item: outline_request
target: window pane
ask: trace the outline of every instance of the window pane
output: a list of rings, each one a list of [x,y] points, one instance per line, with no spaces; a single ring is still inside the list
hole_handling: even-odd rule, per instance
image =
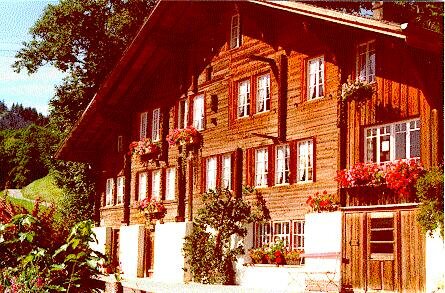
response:
[[[420,130],[410,131],[410,158],[415,158],[420,157]]]
[[[222,170],[222,187],[225,188],[231,189],[231,156],[229,155],[225,155],[224,157],[223,155]]]
[[[207,159],[207,167],[206,188],[207,190],[214,189],[216,188],[216,184],[217,166],[217,161],[215,157],[212,157]]]
[[[401,133],[396,133],[395,140],[395,148],[396,154],[395,159],[405,159],[406,157],[406,133],[404,132],[399,132]]]
[[[138,194],[139,200],[144,200],[142,199],[146,198],[147,188],[147,173],[144,172],[139,174],[139,179]]]
[[[202,130],[204,127],[204,95],[200,95],[194,98],[193,109],[193,126],[198,130]]]

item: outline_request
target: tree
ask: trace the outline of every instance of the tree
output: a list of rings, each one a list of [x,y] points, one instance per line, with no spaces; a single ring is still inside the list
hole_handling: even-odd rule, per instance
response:
[[[58,131],[61,138],[65,137],[86,107],[101,83],[114,66],[121,56],[123,51],[135,35],[145,18],[156,2],[155,0],[61,0],[58,4],[48,5],[41,17],[30,30],[32,37],[16,55],[17,60],[13,66],[17,72],[24,70],[31,74],[35,72],[45,64],[50,64],[67,74],[61,85],[56,88],[56,94],[50,101],[50,128]],[[92,173],[86,164],[58,162],[53,166],[57,172],[56,177],[59,184],[66,192],[66,211],[81,211],[72,215],[80,215],[84,217],[91,214],[81,212],[87,210],[92,211],[94,189]]]

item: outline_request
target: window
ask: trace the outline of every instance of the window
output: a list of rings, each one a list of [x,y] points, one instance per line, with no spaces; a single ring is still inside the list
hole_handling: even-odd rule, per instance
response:
[[[178,128],[181,129],[182,129],[188,126],[188,102],[185,98],[184,100],[179,101],[178,110]]]
[[[161,198],[161,170],[154,170],[152,174],[152,191],[151,198],[153,199],[160,200]]]
[[[313,144],[312,140],[306,140],[304,141],[298,142],[297,148],[298,152],[297,161],[297,182],[311,182],[313,179]]]
[[[257,93],[256,108],[256,112],[258,113],[265,112],[270,110],[270,74],[266,74],[259,77],[258,76],[257,83]]]
[[[233,15],[231,21],[231,25],[230,44],[230,48],[236,48],[240,46],[241,44],[240,24],[240,17],[238,13],[237,15]]]
[[[264,245],[268,245],[273,242],[279,239],[284,241],[286,248],[291,249],[304,249],[304,220],[288,220],[284,221],[272,221],[264,223],[255,223],[254,244],[255,247],[261,247]]]
[[[204,101],[204,97],[203,95],[199,95],[194,98],[193,103],[193,126],[198,130],[203,130],[204,128]]]
[[[303,250],[304,248],[304,220],[295,220],[294,222],[293,220],[292,239],[292,248],[295,249],[299,249]]]
[[[114,179],[112,178],[108,178],[106,181],[106,188],[105,205],[108,206],[113,204],[113,200],[114,184]]]
[[[240,118],[249,116],[250,112],[250,80],[244,80],[244,81],[238,83],[238,117]]]
[[[318,58],[315,58],[308,61],[308,85],[307,83],[308,91],[308,100],[319,98],[324,96],[324,60],[323,56]]]
[[[140,116],[140,140],[147,137],[147,121],[148,113],[146,112],[142,112]]]
[[[176,169],[174,168],[168,168],[166,172],[166,179],[165,198],[167,200],[175,200],[176,194],[175,196],[176,188]]]
[[[289,177],[290,169],[289,171],[290,150],[289,145],[282,145],[276,147],[276,151],[275,172],[275,184],[288,184],[289,182]]]
[[[124,193],[125,185],[125,177],[123,176],[121,176],[117,178],[117,189],[116,200],[116,204],[122,204],[123,202]]]
[[[420,156],[420,120],[418,119],[371,127],[365,129],[365,162],[371,162],[382,163],[400,159],[419,158]]]
[[[153,142],[154,141],[155,142],[160,140],[160,108],[156,108],[158,109],[153,110],[152,117],[152,132],[151,137]]]
[[[231,173],[231,155],[224,155],[222,158],[222,188],[226,188],[230,190],[232,188],[231,179],[232,174]]]
[[[216,188],[217,168],[217,158],[215,157],[211,157],[207,159],[206,164],[206,190],[214,189]]]
[[[371,259],[393,259],[394,247],[395,240],[394,235],[394,217],[393,213],[389,212],[380,212],[376,213],[372,213],[370,216],[370,236],[369,240],[370,252]]]
[[[117,137],[117,152],[120,153],[123,151],[123,135],[122,137],[121,135]]]
[[[255,186],[258,187],[263,187],[268,185],[268,152],[267,148],[263,148],[255,151]]]
[[[366,42],[358,45],[357,50],[357,66],[356,73],[358,80],[365,82],[370,83],[375,81],[375,42],[373,39],[372,41]]]
[[[138,174],[138,199],[141,200],[145,199],[147,196],[147,173],[145,172],[143,172]]]

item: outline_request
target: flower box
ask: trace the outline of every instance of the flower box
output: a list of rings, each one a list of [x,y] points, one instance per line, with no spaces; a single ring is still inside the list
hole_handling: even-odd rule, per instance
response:
[[[129,146],[129,154],[133,155],[134,156],[139,156],[139,157],[142,161],[157,160],[158,160],[161,153],[161,148],[159,144],[160,143],[153,143],[149,138],[145,138],[139,141],[133,141]]]
[[[373,86],[365,82],[359,80],[354,82],[352,80],[348,79],[348,81],[342,85],[342,100],[345,101],[354,100],[360,102],[364,101],[372,97],[373,91]]]
[[[201,143],[201,136],[199,132],[193,126],[189,126],[183,129],[175,129],[171,130],[169,134],[167,136],[167,140],[170,146],[183,146],[187,148],[188,147],[199,147]]]

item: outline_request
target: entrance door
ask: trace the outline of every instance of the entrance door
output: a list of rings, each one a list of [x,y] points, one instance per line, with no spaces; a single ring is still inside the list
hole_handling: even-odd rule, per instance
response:
[[[363,248],[365,239],[364,218],[365,220],[364,213],[345,213],[344,218],[344,222],[343,237],[344,241],[343,250],[342,273],[342,279],[343,287],[352,290],[365,288],[365,280],[364,278],[366,266],[364,261],[365,255]]]
[[[392,212],[374,212],[367,214],[367,287],[372,290],[380,290],[393,291],[395,288],[395,280],[397,280],[395,272],[396,266],[395,267],[397,252],[396,238],[397,233],[396,224],[396,213]]]

